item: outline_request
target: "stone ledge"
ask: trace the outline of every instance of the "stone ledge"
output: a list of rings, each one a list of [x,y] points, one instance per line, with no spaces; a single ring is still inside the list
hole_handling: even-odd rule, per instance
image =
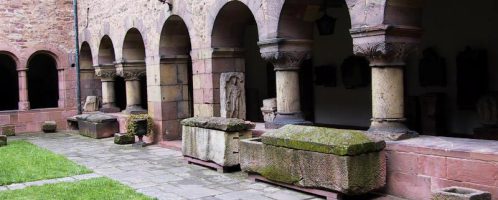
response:
[[[385,141],[375,141],[371,139],[362,131],[346,130],[318,127],[293,125],[292,125],[287,125],[277,130],[267,132],[261,136],[263,144],[301,150],[331,154],[342,156],[351,156],[373,152],[378,152],[385,148]]]
[[[235,132],[249,130],[253,125],[246,123],[244,120],[231,118],[213,117],[195,117],[191,118],[185,119],[181,121],[181,124],[185,126],[196,127],[208,129],[218,130],[228,132]]]

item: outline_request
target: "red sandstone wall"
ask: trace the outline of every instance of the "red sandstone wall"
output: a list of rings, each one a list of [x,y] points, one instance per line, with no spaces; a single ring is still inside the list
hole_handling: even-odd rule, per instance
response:
[[[10,52],[18,61],[17,69],[27,68],[27,63],[31,55],[38,51],[49,51],[55,55],[60,73],[59,80],[60,82],[59,93],[61,105],[57,108],[51,109],[0,112],[0,125],[9,124],[16,124],[16,132],[26,132],[39,131],[42,122],[48,120],[53,120],[57,122],[60,129],[65,129],[65,118],[72,115],[76,114],[76,93],[75,70],[70,67],[73,59],[71,58],[74,47],[74,41],[72,4],[72,0],[45,0],[41,1],[23,0],[0,0],[0,51]]]

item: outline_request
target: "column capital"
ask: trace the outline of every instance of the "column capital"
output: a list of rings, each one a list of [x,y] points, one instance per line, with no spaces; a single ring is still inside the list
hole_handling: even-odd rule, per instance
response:
[[[370,62],[370,66],[375,67],[401,67],[407,64],[405,61],[409,55],[417,51],[418,45],[417,43],[403,42],[370,42],[372,43],[354,44],[353,49],[355,55],[362,56],[366,57]]]
[[[294,40],[279,38],[274,39],[266,40],[258,42],[262,58],[267,61],[272,63],[275,67],[275,71],[279,71],[298,70],[303,60],[310,56],[311,51],[312,47],[312,40]]]
[[[103,81],[106,80],[112,80],[117,76],[116,69],[114,66],[115,65],[99,65],[95,67],[95,72],[96,76],[100,77]]]
[[[124,61],[120,63],[116,63],[116,71],[118,76],[122,77],[127,81],[135,81],[140,79],[140,77],[145,76],[146,72],[145,61],[141,60],[135,60],[133,61]]]

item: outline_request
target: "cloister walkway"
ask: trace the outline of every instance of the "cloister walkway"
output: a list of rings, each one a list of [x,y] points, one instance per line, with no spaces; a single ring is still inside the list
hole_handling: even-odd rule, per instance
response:
[[[256,183],[246,179],[247,175],[241,172],[226,174],[221,174],[215,171],[198,166],[185,164],[181,152],[164,148],[154,145],[139,150],[128,145],[124,146],[115,145],[112,138],[98,140],[87,138],[71,133],[55,133],[53,134],[40,134],[16,136],[10,139],[25,139],[39,146],[65,156],[76,163],[86,166],[95,172],[95,174],[105,176],[127,185],[146,195],[160,199],[199,199],[214,200],[219,199],[223,200],[242,199],[258,200],[275,199],[295,200],[310,199],[321,199],[316,197],[263,183]]]

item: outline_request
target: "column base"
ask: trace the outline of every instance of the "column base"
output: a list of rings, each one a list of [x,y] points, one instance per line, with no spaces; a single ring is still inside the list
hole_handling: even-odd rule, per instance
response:
[[[100,112],[107,113],[117,113],[121,111],[120,108],[117,107],[111,104],[107,104],[109,105],[103,105],[101,109],[100,108]]]
[[[395,141],[418,137],[418,133],[407,128],[404,123],[407,120],[403,119],[373,119],[370,127],[367,132],[371,137],[388,141]]]
[[[20,101],[18,104],[18,110],[22,111],[26,111],[30,109],[30,102],[28,101]]]
[[[301,113],[277,113],[277,114],[273,122],[266,122],[265,124],[265,128],[270,129],[277,129],[289,124],[296,125],[313,125],[313,123],[305,120]]]
[[[137,105],[132,105],[134,106],[127,106],[127,108],[121,112],[125,113],[123,114],[146,114],[148,113],[147,110],[146,110],[141,107]]]

